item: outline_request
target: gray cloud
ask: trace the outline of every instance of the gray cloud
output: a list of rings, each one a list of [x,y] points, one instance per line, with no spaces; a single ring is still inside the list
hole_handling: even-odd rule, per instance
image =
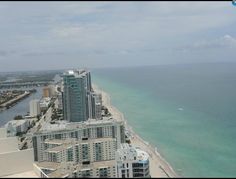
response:
[[[183,52],[193,51],[200,50],[211,50],[215,49],[217,50],[232,49],[236,50],[236,39],[233,37],[229,35],[223,35],[225,36],[214,39],[208,40],[204,40],[198,41],[191,45],[180,47],[179,48],[175,48],[175,50]]]
[[[16,54],[16,51],[12,50],[0,50],[0,56],[5,57]]]
[[[31,52],[23,53],[22,56],[27,56],[31,57],[38,56],[44,56],[59,55],[63,55],[66,53],[64,52],[46,52],[40,51],[42,52]]]
[[[105,64],[109,66],[135,65],[173,63],[180,63],[185,62],[184,58],[194,61],[200,54],[202,58],[208,60],[207,50],[217,51],[217,58],[224,60],[225,53],[224,49],[229,49],[229,59],[233,57],[234,53],[236,32],[229,29],[236,29],[236,12],[229,2],[177,2],[74,2],[0,2],[0,22],[1,26],[0,31],[0,46],[5,48],[0,52],[1,60],[0,70],[14,70],[27,68],[31,69],[44,68],[43,64],[48,64],[46,68],[60,68],[78,66],[101,67]],[[188,56],[184,56],[182,52],[188,52]],[[16,53],[9,52],[12,48]],[[194,53],[196,50],[198,54]]]
[[[0,56],[7,56],[8,55],[7,51],[1,50],[0,51]]]

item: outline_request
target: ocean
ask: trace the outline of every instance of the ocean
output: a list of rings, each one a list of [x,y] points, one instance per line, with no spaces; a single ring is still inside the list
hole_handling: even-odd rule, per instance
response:
[[[189,177],[236,177],[236,63],[204,63],[200,64],[164,65],[156,66],[135,67],[100,69],[92,69],[92,82],[111,95],[112,104],[118,108],[124,115],[128,122],[139,135],[145,140],[156,146],[159,152],[180,176]]]

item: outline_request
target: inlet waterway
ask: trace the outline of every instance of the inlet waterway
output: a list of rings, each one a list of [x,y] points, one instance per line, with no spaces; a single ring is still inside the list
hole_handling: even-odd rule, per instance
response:
[[[0,112],[0,127],[3,127],[8,121],[13,120],[16,115],[26,115],[29,110],[29,102],[34,99],[40,99],[42,96],[42,88],[44,87],[34,87],[37,91],[34,93],[33,93],[27,97],[21,100],[12,107],[8,109],[1,111]],[[32,88],[16,88],[16,90],[27,90],[32,89]],[[5,88],[4,90],[6,90]],[[12,88],[11,90],[13,90]]]

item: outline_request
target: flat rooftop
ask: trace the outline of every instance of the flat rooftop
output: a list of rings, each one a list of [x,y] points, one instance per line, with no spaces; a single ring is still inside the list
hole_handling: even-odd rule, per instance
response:
[[[47,133],[53,131],[61,131],[66,130],[64,131],[73,130],[79,128],[83,128],[87,126],[94,125],[99,125],[104,124],[102,125],[109,124],[107,125],[114,123],[122,123],[122,121],[118,121],[111,117],[103,117],[103,119],[102,120],[90,119],[86,120],[88,121],[78,122],[70,122],[63,120],[65,121],[57,121],[55,122],[57,123],[53,124],[48,123],[48,124],[44,126],[45,127],[36,133],[42,134],[40,133]]]
[[[35,162],[35,163],[38,167],[42,169],[43,168],[44,169],[57,170],[60,165],[60,163],[52,162]]]
[[[88,143],[92,143],[96,142],[97,143],[107,141],[115,141],[116,139],[109,137],[105,138],[93,139],[83,140],[67,139],[60,140],[58,139],[52,139],[48,140],[46,139],[45,143],[52,144],[56,144],[60,145],[52,148],[49,148],[45,151],[49,152],[56,153],[68,148],[75,146],[73,145]]]
[[[64,172],[60,169],[61,165],[60,163],[48,162],[35,162],[35,163],[39,168],[43,169],[47,169],[54,170],[47,174],[50,178],[61,178],[69,175],[68,174],[67,172]],[[114,160],[108,160],[110,161],[105,161],[93,162],[88,165],[85,165],[79,164],[73,166],[78,170],[88,170],[98,168],[102,168],[113,167],[115,165],[116,161]]]
[[[20,173],[12,174],[13,175],[4,176],[4,178],[39,178],[35,173],[33,170],[32,171],[28,171]]]
[[[133,147],[132,145],[125,143],[123,144],[121,144],[121,147],[122,148],[118,149],[118,153],[121,155],[130,156],[132,158],[134,156],[136,156],[138,161],[143,162],[147,161],[149,158],[149,154],[148,156],[147,152],[144,151],[139,148]],[[127,154],[133,154],[133,156],[129,155]]]

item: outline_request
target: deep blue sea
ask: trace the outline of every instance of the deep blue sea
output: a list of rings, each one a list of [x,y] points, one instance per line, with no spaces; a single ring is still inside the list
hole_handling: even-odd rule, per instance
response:
[[[157,147],[162,156],[163,156],[179,175],[189,177],[236,177],[236,63],[208,63],[204,64],[167,65],[155,66],[100,69],[92,69],[92,81],[111,95],[112,102],[124,115],[128,122],[140,136]]]

